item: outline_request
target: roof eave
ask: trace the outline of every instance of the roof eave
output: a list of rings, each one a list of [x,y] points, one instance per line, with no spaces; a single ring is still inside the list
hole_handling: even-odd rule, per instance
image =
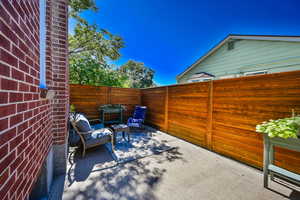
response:
[[[231,38],[231,35],[228,35],[227,37],[220,42],[210,50],[204,55],[200,58],[194,63],[183,72],[176,77],[177,81],[179,79],[185,74],[201,62],[213,53],[220,47],[225,43]]]

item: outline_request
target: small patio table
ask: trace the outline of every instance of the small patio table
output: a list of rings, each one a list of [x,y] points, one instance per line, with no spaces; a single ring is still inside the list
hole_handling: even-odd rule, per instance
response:
[[[103,124],[120,123],[124,122],[123,121],[123,112],[125,108],[122,105],[118,104],[106,104],[99,107],[100,115],[100,120],[101,120]],[[117,114],[119,115],[118,119],[114,120],[106,120],[105,118],[106,114]]]
[[[130,142],[130,128],[125,124],[118,124],[114,125],[111,125],[111,127],[114,133],[113,132],[114,144],[116,144],[116,137],[118,132],[122,132],[122,136],[125,141],[126,141],[125,136],[125,132],[127,135],[127,141]]]

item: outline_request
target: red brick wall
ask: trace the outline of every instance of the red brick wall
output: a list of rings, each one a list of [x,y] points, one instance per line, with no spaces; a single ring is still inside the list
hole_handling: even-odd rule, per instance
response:
[[[68,54],[67,41],[68,33],[67,26],[68,28],[67,4],[67,0],[52,0],[52,5],[51,5],[53,17],[52,20],[52,62],[51,60],[52,65],[53,85],[51,89],[56,91],[56,97],[53,102],[53,128],[54,144],[64,144],[66,139],[66,135],[67,129],[66,125],[68,117],[67,113],[69,109],[69,79],[68,75],[69,75],[68,67],[64,67],[68,65]]]
[[[1,0],[0,3],[0,199],[27,199],[30,192],[36,180],[43,162],[53,144],[65,144],[68,101],[67,38],[67,0],[47,0],[47,66],[46,68],[47,86],[50,90],[54,90],[56,94],[53,100],[44,99],[40,98],[39,79],[39,0]]]

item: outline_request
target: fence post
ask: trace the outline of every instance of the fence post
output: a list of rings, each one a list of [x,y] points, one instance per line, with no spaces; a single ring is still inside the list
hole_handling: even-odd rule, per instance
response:
[[[209,82],[209,86],[208,103],[208,120],[207,133],[206,137],[207,147],[208,149],[212,150],[212,130],[213,114],[213,81],[211,81]]]
[[[164,123],[165,121],[164,125],[165,131],[168,132],[168,104],[169,98],[168,91],[168,87],[164,87],[166,88],[165,93],[165,114]]]

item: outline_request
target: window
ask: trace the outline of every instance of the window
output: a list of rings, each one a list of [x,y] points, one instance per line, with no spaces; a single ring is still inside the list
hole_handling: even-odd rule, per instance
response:
[[[234,41],[229,41],[227,45],[227,49],[229,50],[233,50],[234,48]]]
[[[213,78],[211,77],[207,77],[209,78],[201,78],[195,79],[191,79],[187,82],[203,82],[211,80],[213,80]]]
[[[220,76],[219,79],[223,79],[234,78],[238,76],[234,74],[233,74],[229,75]]]
[[[39,37],[40,43],[39,47],[40,51],[40,88],[46,89],[46,0],[39,0],[39,4],[40,18],[39,32],[40,36]]]
[[[244,74],[245,76],[258,75],[263,74],[267,74],[267,70],[260,70],[262,71],[258,71],[246,72]]]

